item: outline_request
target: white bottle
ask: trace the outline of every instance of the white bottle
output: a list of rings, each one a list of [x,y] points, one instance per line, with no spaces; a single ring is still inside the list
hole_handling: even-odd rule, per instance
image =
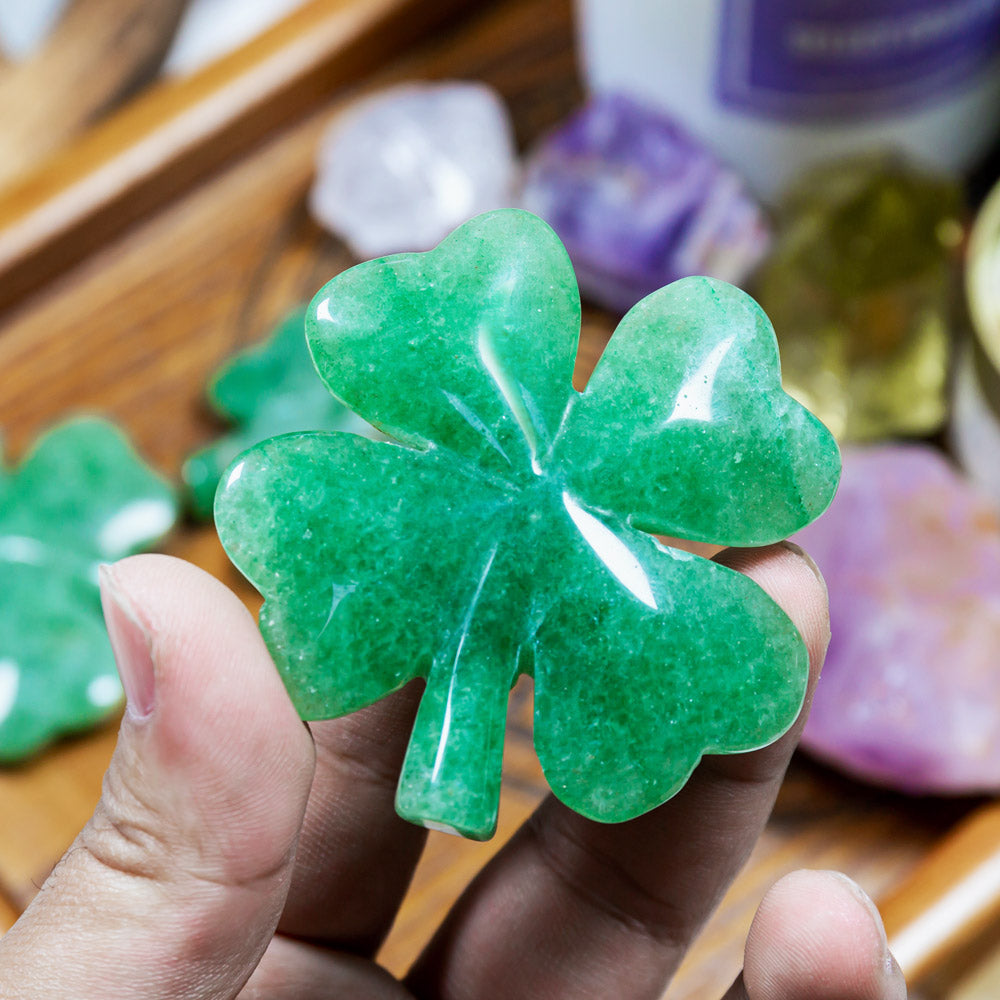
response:
[[[969,239],[965,275],[966,295],[974,336],[959,357],[954,376],[950,441],[956,456],[969,474],[1000,504],[1000,183],[982,205]]]
[[[584,73],[592,91],[622,91],[664,107],[741,172],[760,195],[771,196],[806,165],[836,156],[889,146],[903,149],[930,165],[949,170],[968,168],[982,154],[1000,129],[1000,0],[578,0],[578,24]]]

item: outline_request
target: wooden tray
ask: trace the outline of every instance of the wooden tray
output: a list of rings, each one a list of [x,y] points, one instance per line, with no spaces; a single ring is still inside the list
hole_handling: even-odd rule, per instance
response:
[[[569,0],[511,0],[479,5],[381,0],[377,3],[317,3],[193,82],[157,90],[0,200],[0,427],[15,458],[46,425],[80,410],[104,413],[124,426],[150,461],[174,478],[185,455],[219,430],[202,402],[205,379],[228,353],[262,336],[278,318],[351,260],[346,250],[311,224],[304,207],[318,134],[350,90],[407,78],[477,78],[494,85],[508,102],[522,146],[563,117],[579,100]],[[676,1000],[720,995],[739,968],[745,931],[763,891],[781,874],[799,866],[842,868],[876,896],[900,880],[967,808],[967,804],[910,800],[850,783],[803,759],[794,763],[766,835],[668,992]],[[6,926],[27,903],[91,810],[115,739],[113,728],[62,745],[27,766],[0,773],[0,922]],[[406,968],[451,900],[540,800],[545,790],[531,747],[528,690],[514,692],[499,837],[485,846],[434,834],[382,959],[396,973]],[[188,524],[176,533],[169,550],[201,564],[255,604],[254,596],[227,563],[210,528]],[[606,315],[587,313],[579,372],[592,367],[612,327]]]

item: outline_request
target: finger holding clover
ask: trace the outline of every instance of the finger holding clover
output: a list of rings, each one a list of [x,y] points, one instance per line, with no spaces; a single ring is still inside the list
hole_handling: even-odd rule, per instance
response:
[[[825,588],[813,564],[782,539],[823,512],[836,486],[839,458],[827,430],[781,390],[773,331],[755,302],[725,283],[688,278],[649,296],[625,317],[582,394],[571,385],[580,320],[579,297],[566,253],[546,225],[524,212],[495,212],[471,221],[428,254],[402,254],[355,267],[332,281],[314,300],[306,326],[311,357],[331,393],[388,437],[378,442],[335,432],[287,434],[250,448],[225,473],[216,501],[216,524],[229,555],[265,598],[258,629],[236,597],[201,571],[168,557],[132,557],[103,571],[105,616],[129,704],[98,811],[14,930],[0,942],[0,997],[399,998],[457,1000],[658,998],[759,837],[801,729],[829,637]],[[897,1000],[906,994],[875,908],[852,882],[832,872],[795,872],[766,895],[747,940],[744,968],[724,1000]],[[376,965],[431,826],[486,840],[495,831],[507,696],[519,674],[534,680],[536,748],[552,793],[470,885],[401,982]],[[728,547],[709,560],[659,540],[664,535]]]

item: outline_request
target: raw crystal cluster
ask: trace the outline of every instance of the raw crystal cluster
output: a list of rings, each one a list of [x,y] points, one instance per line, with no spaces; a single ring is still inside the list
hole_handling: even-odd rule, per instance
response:
[[[178,510],[170,488],[142,464],[115,427],[89,418],[61,426],[44,437],[17,470],[0,470],[0,577],[4,588],[0,604],[0,762],[17,761],[62,734],[82,729],[102,720],[119,707],[122,692],[102,617],[97,581],[98,563],[116,560],[150,546],[172,527]]]
[[[236,456],[254,443],[279,434],[305,430],[343,430],[377,437],[377,432],[331,395],[317,375],[305,341],[305,308],[300,308],[289,315],[265,342],[232,358],[213,377],[208,392],[210,403],[217,414],[234,426],[229,433],[189,457],[183,466],[182,476],[187,487],[190,507],[197,516],[210,518],[219,477]]]
[[[320,144],[315,183],[310,194],[310,208],[316,220],[343,238],[360,258],[430,248],[471,215],[512,204],[517,169],[511,128],[504,105],[494,91],[482,84],[456,82],[443,84],[409,84],[387,89],[354,105],[334,122]]]
[[[841,489],[826,515],[797,536],[819,563],[829,585],[833,636],[803,742],[811,751],[857,775],[912,792],[959,793],[1000,791],[1000,677],[996,668],[1000,640],[1000,519],[996,508],[979,494],[931,447],[890,445],[846,452]]]
[[[764,216],[739,177],[667,116],[625,96],[607,95],[595,98],[539,143],[526,160],[522,204],[548,221],[563,240],[574,263],[582,292],[597,302],[623,312],[648,293],[682,276],[703,274],[740,284],[766,252],[770,237]]]
[[[779,331],[785,388],[818,415],[840,438],[870,441],[893,434],[923,434],[938,428],[944,419],[949,340],[954,318],[956,252],[962,237],[960,192],[957,184],[885,157],[845,160],[808,172],[787,194],[777,208],[776,243],[755,284],[755,294]]]
[[[549,783],[565,804],[599,821],[620,821],[639,815],[677,792],[704,753],[741,753],[780,736],[799,712],[807,674],[807,654],[795,626],[759,587],[741,574],[654,540],[653,533],[740,546],[777,541],[819,515],[833,495],[839,471],[838,451],[826,428],[782,391],[773,329],[755,302],[731,285],[705,278],[686,279],[650,295],[622,321],[583,394],[570,386],[580,327],[579,295],[568,256],[549,226],[524,211],[485,214],[463,226],[433,251],[372,261],[336,276],[314,299],[306,324],[311,353],[328,389],[392,439],[380,442],[337,432],[288,435],[258,444],[240,457],[226,474],[216,500],[216,524],[229,555],[266,598],[259,624],[298,710],[309,719],[358,710],[418,676],[427,681],[399,784],[396,807],[405,818],[484,839],[495,829],[507,697],[519,673],[535,677],[535,745]]]

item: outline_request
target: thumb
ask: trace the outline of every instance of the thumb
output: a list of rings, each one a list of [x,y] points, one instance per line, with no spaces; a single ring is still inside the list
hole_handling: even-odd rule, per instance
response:
[[[15,927],[0,940],[0,996],[25,1000],[235,997],[272,937],[287,893],[295,846],[312,778],[313,750],[309,734],[297,717],[250,615],[236,597],[212,577],[179,560],[161,556],[138,556],[101,570],[106,620],[129,704],[96,812]]]

